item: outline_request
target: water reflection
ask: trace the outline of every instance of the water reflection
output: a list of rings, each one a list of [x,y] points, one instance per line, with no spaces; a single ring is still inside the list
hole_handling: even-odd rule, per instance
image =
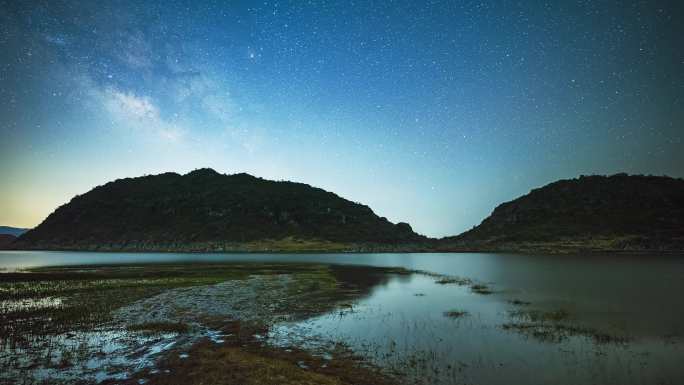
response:
[[[329,350],[336,344],[344,344],[369,358],[376,364],[409,376],[409,383],[432,384],[473,383],[491,384],[534,383],[572,384],[583,383],[653,383],[659,379],[683,379],[678,367],[682,357],[681,348],[662,339],[643,339],[626,343],[598,343],[589,335],[569,333],[563,340],[543,340],[502,328],[503,323],[510,321],[509,313],[519,307],[499,300],[494,296],[475,295],[464,286],[444,285],[436,284],[434,278],[414,274],[410,279],[397,279],[373,290],[369,297],[360,301],[349,311],[330,313],[301,322],[283,323],[273,328],[270,334],[271,342],[279,346],[306,346],[309,350],[323,352]],[[455,318],[444,315],[454,307],[467,315]]]
[[[569,307],[583,318],[599,327],[617,326],[637,335],[663,336],[680,333],[684,322],[684,298],[680,295],[684,290],[684,258],[677,256],[640,255],[636,256],[617,255],[587,256],[541,256],[476,253],[448,254],[223,254],[127,253],[50,252],[34,251],[0,251],[0,267],[10,271],[31,267],[62,265],[152,263],[244,261],[267,262],[308,262],[401,267],[469,278],[494,285],[508,297],[523,298],[538,305],[550,308]]]
[[[652,255],[552,256],[489,254],[167,254],[47,252],[6,252],[0,252],[0,269],[11,272],[24,268],[60,265],[203,262],[308,262],[357,265],[393,266],[467,278],[494,291],[490,296],[473,293],[470,284],[437,284],[437,277],[421,274],[396,276],[392,278],[372,281],[364,292],[365,297],[348,308],[340,309],[302,321],[277,324],[270,332],[271,342],[280,345],[295,344],[324,352],[330,344],[343,343],[382,366],[404,370],[416,381],[428,383],[568,383],[682,383],[684,379],[678,363],[684,359],[681,337],[684,333],[684,258]],[[365,277],[351,269],[336,269],[339,280],[351,282]],[[626,337],[627,342],[597,343],[597,333]],[[554,330],[568,333],[561,339],[538,338]],[[534,319],[514,313],[528,308],[540,315]],[[444,316],[449,311],[465,312],[462,317]],[[525,327],[503,327],[516,322]]]

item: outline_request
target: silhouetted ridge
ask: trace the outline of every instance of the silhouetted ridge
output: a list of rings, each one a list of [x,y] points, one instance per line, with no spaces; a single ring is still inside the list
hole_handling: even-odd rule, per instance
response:
[[[221,245],[284,239],[311,240],[349,244],[403,244],[426,239],[414,233],[408,224],[401,223],[396,225],[374,214],[369,207],[346,200],[330,192],[301,183],[269,181],[243,173],[226,175],[207,168],[195,170],[185,175],[170,173],[117,180],[95,188],[88,193],[75,197],[67,204],[60,207],[41,224],[21,237],[17,242],[22,247],[32,248],[111,249],[183,249],[189,244],[204,244],[208,248],[221,249]]]
[[[5,226],[0,226],[0,235],[5,234],[13,235],[13,236],[17,237],[24,233],[28,231],[30,229]]]
[[[200,168],[202,169],[197,169],[190,172],[184,175],[184,176],[191,177],[213,177],[221,175],[227,176],[223,174],[221,174],[210,168]],[[251,177],[251,175],[243,173],[239,173],[241,174],[235,174],[232,176],[246,175]]]
[[[617,174],[612,176],[584,176],[574,179],[558,181],[532,191],[526,195],[500,205],[478,226],[458,236],[443,239],[443,243],[476,249],[515,249],[518,244],[565,242],[565,245],[601,249],[682,249],[684,245],[684,180],[665,177]]]

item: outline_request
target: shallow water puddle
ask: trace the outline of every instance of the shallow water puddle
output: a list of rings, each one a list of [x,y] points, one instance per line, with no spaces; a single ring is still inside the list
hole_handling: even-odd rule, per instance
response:
[[[0,379],[10,380],[21,378],[37,381],[52,380],[66,381],[85,380],[99,382],[109,379],[127,379],[135,372],[144,368],[153,368],[158,355],[174,347],[178,339],[178,334],[166,333],[155,335],[148,335],[120,330],[101,329],[87,332],[74,332],[43,338],[39,344],[35,344],[28,349],[6,347],[0,350],[0,362],[8,363],[0,375]]]
[[[668,344],[665,340],[641,339],[625,342],[620,340],[598,343],[571,319],[565,324],[555,323],[565,321],[565,312],[531,312],[546,333],[564,332],[562,339],[547,340],[501,327],[530,305],[521,300],[511,301],[493,287],[494,294],[480,295],[467,286],[437,284],[435,278],[417,274],[409,278],[396,279],[373,291],[369,297],[354,304],[353,310],[344,309],[299,322],[280,323],[271,328],[268,342],[281,347],[292,346],[303,347],[315,354],[323,354],[343,345],[376,365],[398,374],[412,384],[457,384],[466,383],[489,384],[532,383],[572,384],[583,383],[614,383],[631,384],[652,383],[655,379],[680,378],[679,358],[682,354],[678,344]]]

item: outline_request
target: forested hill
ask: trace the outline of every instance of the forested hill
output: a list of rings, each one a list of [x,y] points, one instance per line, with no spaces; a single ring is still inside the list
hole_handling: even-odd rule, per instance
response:
[[[333,193],[301,183],[267,180],[244,174],[224,175],[209,169],[199,169],[184,175],[172,173],[116,180],[75,197],[46,218],[39,226],[23,235],[14,243],[17,248],[106,250],[177,250],[181,251],[240,250],[350,250],[401,247],[405,245],[424,241],[425,237],[418,235],[405,223],[394,224],[376,214],[367,206],[344,199]]]
[[[684,179],[665,177],[618,174],[611,176],[583,176],[575,179],[561,180],[533,190],[526,195],[500,205],[479,225],[460,235],[443,239],[441,243],[441,249],[504,250],[519,250],[530,249],[556,251],[560,248],[594,250],[684,250]]]

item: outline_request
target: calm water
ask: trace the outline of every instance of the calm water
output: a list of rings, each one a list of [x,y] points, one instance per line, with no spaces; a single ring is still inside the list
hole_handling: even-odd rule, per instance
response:
[[[169,254],[42,252],[5,252],[0,252],[0,268],[9,271],[38,266],[145,262],[236,261],[339,263],[402,267],[462,277],[486,284],[496,291],[491,295],[473,294],[468,287],[436,284],[435,278],[423,275],[396,278],[376,288],[350,311],[331,313],[302,322],[278,325],[272,332],[272,340],[279,344],[295,343],[308,345],[313,349],[331,342],[342,342],[379,364],[400,369],[429,383],[471,383],[498,384],[521,383],[581,383],[684,384],[684,350],[684,257],[672,256],[538,256],[495,254]],[[501,327],[512,320],[510,312],[524,308],[508,303],[512,298],[530,302],[529,308],[552,311],[562,309],[569,313],[573,323],[602,332],[630,337],[630,342],[623,344],[598,344],[584,336],[572,336],[560,342],[544,341]],[[468,315],[455,319],[443,316],[449,310],[466,311]]]

